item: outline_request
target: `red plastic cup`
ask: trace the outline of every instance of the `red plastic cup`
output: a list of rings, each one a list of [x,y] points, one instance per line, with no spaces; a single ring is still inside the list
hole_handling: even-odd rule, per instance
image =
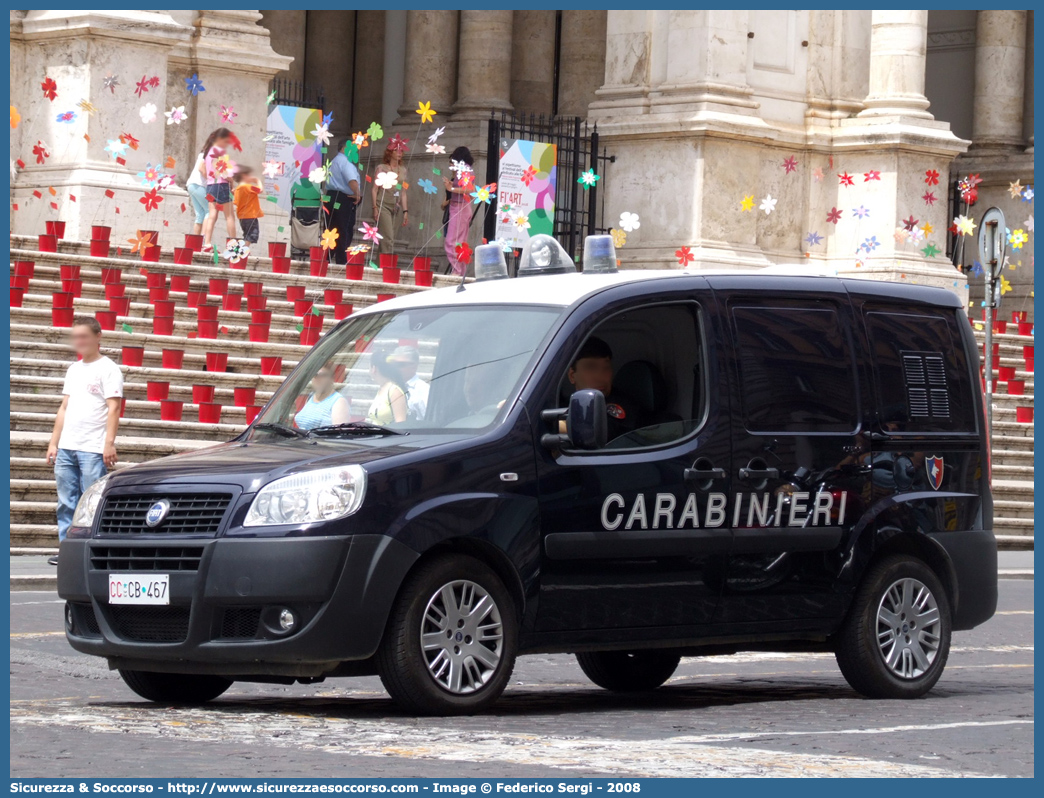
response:
[[[197,317],[199,321],[217,321],[218,317],[219,309],[218,305],[200,304],[197,308]]]
[[[183,412],[183,401],[165,399],[160,401],[160,418],[164,421],[172,421],[176,422],[182,420]]]
[[[398,268],[398,254],[379,254],[379,268]]]
[[[147,381],[146,386],[146,398],[150,401],[158,401],[167,400],[169,393],[169,382],[161,381]]]
[[[287,301],[294,302],[292,301],[304,300],[306,293],[306,287],[302,286],[286,286],[286,293]]]
[[[149,272],[146,276],[146,288],[165,288],[167,284],[167,276],[165,273],[157,272]]]
[[[348,317],[352,313],[353,309],[352,303],[339,303],[334,306],[334,319],[338,321]]]
[[[130,304],[130,298],[126,297],[114,297],[109,300],[109,309],[118,316],[126,316],[129,314]]]
[[[274,375],[276,376],[281,375],[282,361],[282,357],[268,357],[264,356],[260,358],[261,362],[261,374],[268,376]]]
[[[236,312],[240,311],[242,306],[243,296],[239,294],[230,293],[222,297],[222,309]]]
[[[169,300],[170,291],[166,288],[149,288],[149,302],[154,303]]]
[[[192,401],[194,404],[209,403],[213,402],[215,391],[215,386],[211,385],[206,385],[194,384],[192,390]]]
[[[228,353],[220,352],[206,352],[206,368],[208,372],[225,372],[227,369]]]
[[[1033,415],[1034,407],[1016,407],[1016,421],[1019,423],[1033,423]]]
[[[115,331],[117,314],[111,310],[106,311],[96,311],[95,315],[96,319],[103,330],[108,331]]]
[[[101,267],[101,280],[103,284],[120,283],[122,279],[122,269],[111,267]]]
[[[17,276],[22,276],[33,279],[35,271],[35,263],[31,261],[17,261],[15,264],[14,274]],[[61,270],[67,268],[63,266],[60,268],[60,274],[63,278],[66,276]],[[70,277],[79,278],[79,272],[73,275],[69,275]]]
[[[253,423],[261,409],[261,406],[256,405],[252,405],[245,408],[246,423],[249,424]]]
[[[291,264],[291,259],[288,257],[278,257],[272,259],[272,269],[274,273],[288,274],[290,272]]]
[[[300,341],[301,345],[312,346],[318,342],[321,334],[321,329],[307,328],[303,328],[300,335]]]
[[[187,292],[190,290],[190,275],[171,275],[170,282],[170,291]]]
[[[293,312],[296,317],[301,317],[310,312],[314,304],[312,300],[306,299],[299,299],[294,301],[294,308]]]
[[[431,287],[433,284],[433,273],[429,270],[414,270],[414,282],[416,286],[425,287]]]
[[[74,319],[74,310],[71,306],[67,308],[52,308],[52,326],[57,327],[71,327]]]
[[[258,295],[256,296],[247,296],[246,298],[247,310],[252,312],[254,311],[267,309],[267,297],[262,295]]]
[[[14,308],[23,306],[23,302],[25,291],[23,288],[10,287],[10,307]]]
[[[134,367],[141,367],[143,363],[144,347],[140,346],[123,346],[121,350],[121,364]]]
[[[61,280],[63,292],[69,293],[76,297],[80,297],[82,293],[82,287],[83,281],[79,279],[73,280]]]
[[[391,293],[378,293],[376,301],[380,302],[388,300],[395,298],[395,294]]]
[[[174,328],[174,320],[173,316],[164,317],[158,316],[153,316],[153,334],[158,335],[172,335]]]
[[[271,324],[272,311],[268,310],[257,310],[255,311],[251,311],[251,323],[258,324]]]
[[[431,257],[425,256],[416,256],[413,260],[413,267],[414,271],[430,271],[432,261]]]
[[[164,348],[162,351],[161,360],[162,367],[168,369],[181,369],[183,365],[184,355],[184,351],[180,349],[168,349]]]
[[[52,307],[58,309],[73,308],[75,296],[71,293],[63,292],[54,292],[52,295]]]
[[[159,300],[153,303],[154,313],[154,317],[173,318],[175,311],[175,301],[167,299],[169,300]]]
[[[269,342],[270,324],[266,323],[260,324],[252,323],[248,325],[248,339],[250,342],[265,343]]]
[[[58,239],[64,239],[66,227],[66,222],[62,221],[46,221],[45,224],[47,234],[55,236]]]
[[[1024,370],[1029,373],[1034,373],[1034,358],[1027,358],[1025,361]]]
[[[194,252],[200,252],[204,245],[204,238],[202,235],[186,234],[184,240],[185,248],[192,250]]]
[[[382,278],[383,282],[387,283],[396,284],[400,282],[401,270],[397,268],[383,267],[382,270]]]
[[[1029,359],[1033,359],[1035,355],[1034,345],[1023,345],[1023,352],[1024,358]]]
[[[1011,320],[1014,323],[1018,323],[1027,321],[1027,312],[1023,310],[1024,311],[1012,311]]]
[[[197,291],[189,290],[187,293],[187,306],[191,308],[196,308],[207,301],[207,297],[208,295],[206,291]]]
[[[220,423],[222,406],[220,403],[198,403],[199,422],[204,423]]]
[[[207,293],[211,295],[224,296],[228,291],[229,280],[226,278],[210,278],[209,281]]]
[[[365,267],[365,264],[354,264],[350,263],[346,265],[346,279],[351,280],[362,280]]]
[[[1012,379],[1007,382],[1007,391],[1008,395],[1021,396],[1025,394],[1025,380],[1020,380]]]
[[[324,305],[334,306],[342,302],[343,298],[343,289],[324,289]]]
[[[1006,366],[998,366],[997,370],[998,372],[998,381],[1005,382],[1015,378],[1016,369],[1014,367]]]
[[[302,318],[302,326],[307,329],[322,329],[323,325],[324,317],[322,314],[318,315],[311,313],[307,313]]]
[[[1033,335],[1034,324],[1030,322],[1020,321],[1017,326],[1017,331],[1018,335],[1025,336]]]
[[[141,259],[145,262],[160,262],[161,247],[157,245],[145,246]]]
[[[91,230],[91,239],[93,240],[109,242],[111,235],[111,228],[107,226],[92,225]]]
[[[28,290],[29,279],[28,277],[24,277],[12,275],[10,278],[10,284],[11,288],[18,289],[25,291]]]
[[[53,235],[39,235],[38,242],[38,249],[42,252],[57,252],[57,238]]]
[[[98,240],[92,239],[90,243],[90,255],[93,257],[98,257],[102,258],[109,257],[111,250],[111,246],[108,240]]]
[[[285,257],[286,253],[286,242],[268,242],[268,248],[269,258]]]
[[[201,339],[217,339],[219,323],[216,321],[198,321],[197,325],[198,337]]]
[[[256,389],[253,387],[234,387],[233,391],[234,405],[237,407],[246,407],[254,404],[256,396]]]
[[[263,295],[263,282],[244,281],[243,284],[243,294],[247,297]]]
[[[190,265],[193,261],[194,250],[187,247],[175,247],[173,253],[173,260],[174,264],[183,265]]]
[[[995,334],[1005,334],[1007,331],[1007,321],[995,321],[993,324],[993,329]]]
[[[312,277],[326,277],[328,273],[328,262],[324,261],[316,261],[314,260],[310,262],[309,272]]]
[[[116,298],[123,298],[126,294],[126,286],[121,283],[111,283],[105,285],[104,288],[105,298],[110,300]]]
[[[60,271],[60,279],[81,279],[81,267],[78,265],[62,265],[59,267]],[[29,276],[32,277],[31,273]]]
[[[309,250],[310,261],[320,261],[325,260],[326,252],[321,246],[312,246]]]

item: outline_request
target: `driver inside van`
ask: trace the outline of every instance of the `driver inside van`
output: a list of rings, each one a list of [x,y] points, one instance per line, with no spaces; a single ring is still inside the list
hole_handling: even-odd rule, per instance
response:
[[[637,405],[621,394],[613,392],[612,386],[613,376],[612,351],[608,344],[600,338],[591,335],[582,346],[568,372],[568,378],[575,390],[594,389],[602,392],[606,401],[608,442],[643,426]],[[560,431],[565,432],[565,422],[561,421]]]

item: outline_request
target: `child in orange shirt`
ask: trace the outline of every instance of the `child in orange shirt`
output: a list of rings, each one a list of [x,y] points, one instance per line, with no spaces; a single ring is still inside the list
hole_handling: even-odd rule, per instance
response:
[[[263,189],[263,182],[255,176],[253,170],[248,167],[240,167],[234,178],[235,186],[233,193],[236,214],[239,219],[244,239],[253,244],[258,243],[260,228],[259,219],[264,215],[261,209],[259,197]]]

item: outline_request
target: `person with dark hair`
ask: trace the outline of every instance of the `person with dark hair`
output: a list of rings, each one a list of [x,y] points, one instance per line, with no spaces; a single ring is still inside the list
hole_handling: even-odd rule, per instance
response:
[[[586,340],[577,354],[568,372],[568,378],[575,390],[592,389],[602,392],[606,400],[608,441],[645,425],[639,417],[639,409],[635,404],[622,395],[613,392],[612,384],[613,378],[612,350],[604,340],[592,335]]]
[[[404,161],[405,144],[393,140],[386,148],[382,161],[376,168],[371,190],[374,218],[380,235],[379,250],[380,254],[393,254],[397,230],[397,220],[401,212],[402,219],[401,226],[406,227],[409,223],[409,217],[407,193],[408,178]],[[381,184],[386,180],[391,180],[391,188]],[[387,178],[382,179],[382,175],[394,175],[394,179]]]
[[[382,425],[406,421],[408,414],[408,387],[400,364],[393,359],[393,351],[376,350],[371,354],[370,367],[371,380],[380,387],[367,413],[367,421]]]
[[[224,168],[228,160],[223,158],[234,137],[228,128],[218,128],[209,135],[201,151],[203,162],[201,167],[206,185],[206,195],[209,205],[208,215],[202,226],[202,233],[204,237],[204,254],[212,251],[212,236],[219,212],[224,213],[228,238],[235,238],[235,224],[229,180],[231,176]]]
[[[466,271],[466,264],[459,261],[455,248],[467,239],[471,216],[469,195],[474,189],[475,184],[473,168],[474,159],[468,147],[458,146],[450,156],[451,163],[455,176],[452,180],[447,176],[443,175],[443,182],[449,198],[449,214],[445,232],[444,247],[453,275],[463,275]]]
[[[233,198],[236,211],[236,215],[240,222],[243,239],[253,244],[258,243],[260,231],[260,220],[264,215],[260,205],[260,195],[263,190],[263,182],[256,177],[252,168],[241,166],[234,177],[235,187],[233,191]]]
[[[298,428],[308,430],[323,426],[342,424],[349,422],[350,412],[347,400],[335,390],[335,375],[333,363],[326,363],[316,373],[311,382],[313,391],[295,417],[295,423]]]
[[[331,162],[326,187],[329,199],[324,205],[325,229],[337,229],[338,235],[335,245],[331,253],[331,262],[344,265],[347,261],[346,250],[351,244],[355,229],[357,208],[363,197],[360,186],[360,176],[357,167],[348,159],[345,149],[352,139],[346,139]]]
[[[59,541],[63,540],[72,523],[76,507],[82,495],[91,484],[105,476],[107,467],[113,467],[117,460],[115,441],[119,423],[121,399],[123,394],[123,377],[120,368],[100,351],[102,331],[97,319],[89,316],[79,316],[74,319],[69,335],[72,348],[81,358],[68,367],[62,390],[63,398],[56,417],[47,450],[47,463],[54,466],[58,498],[57,516]],[[57,565],[57,555],[49,559],[50,564]]]

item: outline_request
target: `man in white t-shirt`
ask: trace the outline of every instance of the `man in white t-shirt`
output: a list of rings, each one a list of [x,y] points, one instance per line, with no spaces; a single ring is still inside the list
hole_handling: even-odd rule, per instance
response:
[[[419,362],[419,352],[414,346],[399,346],[393,352],[389,360],[399,365],[408,390],[407,403],[408,419],[413,420],[423,420],[425,416],[430,387],[429,383],[420,378],[417,374]]]
[[[54,466],[58,497],[57,517],[60,541],[64,539],[71,524],[76,506],[83,492],[93,483],[104,476],[117,460],[115,444],[123,392],[123,377],[118,365],[100,353],[101,327],[93,317],[76,317],[70,332],[70,342],[81,359],[68,367],[62,389],[63,401],[58,411],[47,452],[47,463]],[[52,565],[57,565],[57,555],[48,559]]]

